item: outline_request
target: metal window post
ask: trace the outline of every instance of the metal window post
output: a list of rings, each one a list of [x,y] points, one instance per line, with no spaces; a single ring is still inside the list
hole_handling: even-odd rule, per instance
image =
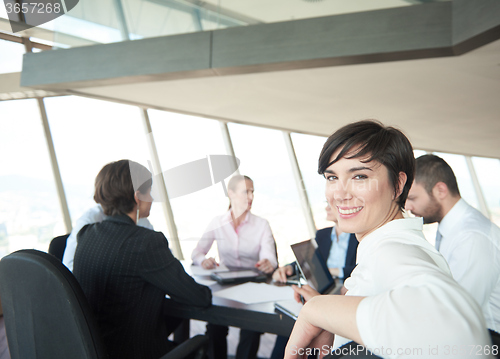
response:
[[[54,178],[59,201],[60,206],[67,234],[70,233],[72,229],[72,224],[66,197],[58,164],[49,125],[45,107],[44,105],[43,98],[37,98],[39,108],[44,132],[49,154],[52,170]]]
[[[285,144],[291,163],[292,170],[299,194],[299,198],[300,202],[306,222],[307,227],[311,238],[315,238],[316,232],[316,228],[310,205],[307,193],[300,170],[291,138],[290,133],[286,131],[282,131]]]
[[[227,124],[227,122],[221,121],[219,121],[220,126],[223,139],[226,150],[226,153],[231,156],[232,156],[233,160],[236,157],[235,154]],[[239,169],[237,165],[236,160],[234,160],[234,168],[238,168],[235,172],[235,174],[240,174]]]
[[[153,174],[159,180],[155,182],[160,193],[160,197],[162,198],[162,206],[167,224],[169,244],[171,244],[174,256],[180,260],[184,259],[172,210],[169,199],[168,194],[163,175],[153,135],[148,113],[146,109],[141,109],[141,113],[146,136],[147,136],[148,149],[152,159]]]

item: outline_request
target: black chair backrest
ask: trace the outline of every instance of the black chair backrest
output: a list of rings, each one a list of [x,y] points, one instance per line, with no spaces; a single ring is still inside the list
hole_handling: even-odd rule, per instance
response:
[[[10,352],[12,359],[36,358],[65,359],[83,359],[92,358],[99,359],[108,357],[100,338],[93,314],[82,289],[70,271],[58,260],[52,255],[35,250],[21,250],[4,257],[0,262],[0,297],[4,312],[6,330]]]
[[[70,234],[65,234],[67,235],[63,235],[53,238],[49,246],[48,253],[52,254],[53,255],[61,261],[62,261],[64,253],[66,246],[67,239],[69,235]]]

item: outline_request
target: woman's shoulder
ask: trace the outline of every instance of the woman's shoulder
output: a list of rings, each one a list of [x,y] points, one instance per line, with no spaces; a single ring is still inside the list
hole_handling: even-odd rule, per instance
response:
[[[251,212],[249,212],[248,215],[248,220],[256,224],[269,225],[269,221],[264,218],[256,215]]]

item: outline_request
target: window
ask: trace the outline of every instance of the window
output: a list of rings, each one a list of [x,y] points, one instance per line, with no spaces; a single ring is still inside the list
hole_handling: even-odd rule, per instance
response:
[[[500,160],[498,159],[478,157],[473,157],[472,160],[482,191],[482,192],[491,215],[491,220],[495,223],[500,226],[500,184],[499,180],[500,176]]]
[[[12,42],[0,39],[0,73],[4,73],[19,72],[22,70],[22,58],[25,51],[24,45],[19,43]]]
[[[307,192],[316,227],[318,229],[330,227],[334,224],[326,220],[326,214],[325,209],[326,205],[325,190],[325,180],[323,176],[318,174],[318,161],[320,153],[327,138],[325,137],[316,136],[293,133],[291,135],[304,184]]]
[[[36,100],[17,100],[0,102],[0,147],[0,161],[2,165],[0,176],[0,257],[19,249],[27,249],[32,248],[47,251],[51,238],[64,233],[65,230],[56,190],[38,106]]]
[[[161,111],[148,110],[161,166],[164,173],[169,170],[207,157],[207,155],[225,155],[226,153],[218,121],[211,120]],[[190,194],[170,199],[170,203],[173,211],[181,246],[185,259],[189,259],[193,250],[210,222],[216,216],[222,214],[227,210],[228,202],[221,184],[216,184]],[[186,181],[194,181],[196,174],[186,173]],[[216,251],[215,245],[209,255],[215,255]],[[167,187],[167,191],[175,191]]]
[[[103,166],[110,162],[125,159],[130,159],[148,167],[149,154],[147,150],[146,136],[141,122],[140,113],[136,107],[73,96],[46,98],[45,103],[54,145],[71,216],[73,223],[90,207],[95,205],[93,198],[95,177]],[[157,224],[165,222],[160,207],[153,205],[151,212],[150,219],[156,230]]]
[[[293,254],[290,248],[290,244],[310,239],[300,204],[296,185],[290,165],[290,160],[284,144],[283,134],[279,131],[250,126],[234,124],[228,124],[236,156],[241,160],[240,173],[247,175],[254,180],[255,196],[252,212],[268,220],[276,241],[279,257],[279,262],[283,265],[294,260]]]

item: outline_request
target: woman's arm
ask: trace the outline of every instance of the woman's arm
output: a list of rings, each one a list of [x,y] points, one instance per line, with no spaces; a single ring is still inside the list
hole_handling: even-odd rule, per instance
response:
[[[203,235],[199,241],[196,247],[193,251],[191,255],[192,262],[196,265],[202,265],[202,262],[206,259],[206,255],[210,249],[215,239],[213,230],[207,230]],[[212,228],[211,224],[208,228]]]
[[[363,345],[356,322],[356,312],[359,304],[365,297],[327,295],[312,297],[303,307],[293,329],[285,351],[285,359],[301,358],[301,352],[304,353],[305,348],[313,346],[320,349],[322,355],[327,354],[326,351],[330,350],[333,343],[333,336],[327,333],[337,334],[353,340]]]

